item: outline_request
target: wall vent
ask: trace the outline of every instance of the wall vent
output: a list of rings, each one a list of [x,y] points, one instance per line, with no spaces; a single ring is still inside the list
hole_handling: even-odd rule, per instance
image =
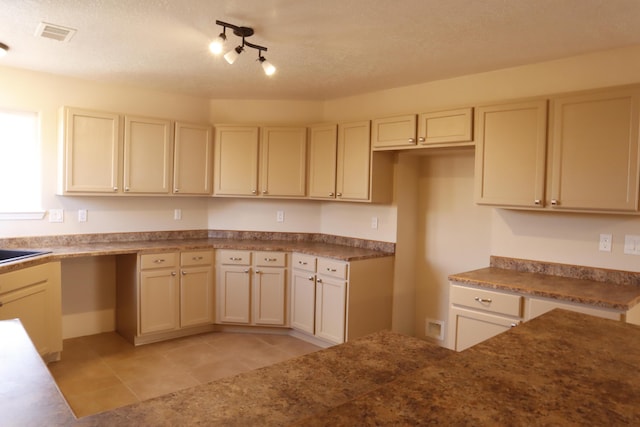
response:
[[[44,22],[41,22],[37,27],[35,35],[40,37],[47,38],[63,42],[67,42],[73,37],[77,30],[70,28]]]

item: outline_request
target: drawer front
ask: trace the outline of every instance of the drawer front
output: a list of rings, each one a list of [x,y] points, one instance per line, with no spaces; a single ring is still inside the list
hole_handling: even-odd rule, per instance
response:
[[[178,252],[165,252],[167,253],[144,254],[140,256],[141,266],[142,270],[150,269],[165,268],[175,268],[178,264]]]
[[[337,278],[342,279],[347,279],[347,263],[345,262],[333,260],[322,258],[318,258],[317,263],[317,270],[318,274],[326,275]]]
[[[276,267],[286,267],[286,253],[280,252],[257,251],[253,253],[254,260],[254,264],[257,266],[267,267],[271,266]]]
[[[473,308],[515,317],[522,317],[522,296],[493,291],[481,289],[452,285],[450,291],[450,300],[451,304]]]
[[[219,250],[217,256],[219,263],[227,265],[251,265],[251,252],[249,251],[223,250]]]
[[[316,257],[309,255],[294,253],[292,256],[292,264],[293,268],[308,271],[315,273],[316,269]]]
[[[192,251],[182,252],[180,256],[180,262],[181,266],[211,265],[213,262],[213,250],[203,250],[201,251]]]

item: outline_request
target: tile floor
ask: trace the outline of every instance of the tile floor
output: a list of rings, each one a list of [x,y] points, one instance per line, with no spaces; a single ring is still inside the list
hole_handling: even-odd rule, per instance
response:
[[[135,347],[114,332],[64,340],[62,360],[47,365],[72,410],[78,418],[134,403],[272,364],[318,350],[319,347],[286,335],[245,334],[216,332]]]

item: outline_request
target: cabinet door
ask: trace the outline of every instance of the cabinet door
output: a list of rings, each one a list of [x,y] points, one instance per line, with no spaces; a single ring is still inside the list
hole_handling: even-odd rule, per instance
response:
[[[121,148],[120,125],[120,119],[117,114],[84,110],[72,108],[63,109],[64,123],[63,135],[64,152],[63,193],[115,193],[119,191],[120,161]]]
[[[164,269],[159,270],[145,271],[140,272],[140,334],[173,330],[178,328],[179,324],[179,291],[177,275],[174,270]]]
[[[499,316],[456,308],[451,308],[451,319],[455,333],[454,342],[456,351],[461,351],[497,335],[517,325],[519,321]]]
[[[336,187],[337,147],[337,125],[312,126],[310,130],[309,157],[309,194],[310,198],[330,199],[335,199]]]
[[[259,144],[257,127],[226,126],[216,128],[215,151],[214,195],[258,195],[258,150]]]
[[[371,150],[370,149],[370,121],[360,121],[362,122],[343,123],[338,126],[337,178],[337,198],[343,200],[356,200],[365,201],[369,199]]]
[[[266,127],[261,131],[261,163],[260,192],[264,196],[304,197],[306,192],[306,128]]]
[[[180,287],[180,327],[184,327],[205,324],[213,323],[214,294],[213,267],[202,266],[204,267],[190,267],[181,269]]]
[[[311,272],[294,269],[292,274],[291,293],[291,327],[311,334],[315,334],[315,274]]]
[[[254,323],[260,325],[276,325],[280,326],[285,324],[285,309],[286,293],[285,268],[280,268],[258,267],[255,272],[253,299],[254,315]]]
[[[640,91],[636,89],[620,89],[615,90],[556,98],[552,100],[551,161],[551,204],[554,208],[625,211],[638,211],[638,169],[638,136]]]
[[[250,324],[250,269],[246,267],[223,266],[218,269],[219,273],[218,279],[216,282],[217,293],[216,297],[217,304],[216,317],[218,322],[223,323],[233,323]]]
[[[444,146],[455,143],[462,143],[472,141],[472,107],[461,109],[431,112],[420,114],[418,124],[418,140],[420,144],[426,146],[431,145]]]
[[[4,320],[16,318],[20,319],[32,342],[40,354],[48,352],[48,324],[53,320],[47,317],[48,310],[47,295],[47,283],[44,281],[18,290],[0,295],[0,320]]]
[[[416,145],[416,114],[379,119],[374,119],[372,123],[371,138],[374,149],[379,148],[387,148],[392,147],[396,148],[407,147],[411,147]]]
[[[475,203],[521,207],[542,207],[544,198],[547,118],[545,100],[510,104],[487,106],[477,108],[475,121],[476,154]]]
[[[202,195],[210,195],[212,191],[213,165],[213,156],[212,131],[210,126],[188,124],[179,122],[175,124],[173,194]]]
[[[337,344],[343,343],[345,336],[347,283],[345,281],[319,276],[316,281],[316,317],[315,321],[316,325],[316,336]]]
[[[124,143],[124,192],[131,193],[169,194],[172,161],[172,153],[173,147],[171,122],[167,120],[125,116]]]

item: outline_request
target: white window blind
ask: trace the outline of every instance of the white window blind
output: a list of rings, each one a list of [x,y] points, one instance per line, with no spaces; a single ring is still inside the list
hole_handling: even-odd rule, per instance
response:
[[[0,219],[31,218],[30,214],[34,214],[42,211],[41,202],[41,156],[38,113],[34,112],[0,110]],[[18,214],[13,216],[7,214]]]

